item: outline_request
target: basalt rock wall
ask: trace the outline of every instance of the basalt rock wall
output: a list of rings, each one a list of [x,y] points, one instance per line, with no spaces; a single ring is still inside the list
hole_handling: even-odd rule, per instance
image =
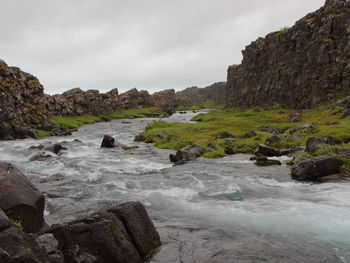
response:
[[[226,105],[226,82],[218,82],[204,88],[192,87],[186,89],[178,92],[176,92],[177,103],[182,106],[187,106],[192,105],[203,106],[204,102],[210,100],[216,105]]]
[[[30,74],[22,71],[16,67],[9,67],[4,61],[0,60],[0,126],[11,127],[27,127],[38,128],[52,125],[46,105],[46,100],[43,87],[37,78]]]
[[[35,137],[35,132],[30,130],[30,128],[36,129],[51,130],[56,129],[49,116],[71,116],[87,114],[98,115],[111,113],[120,110],[133,109],[149,107],[159,107],[171,114],[177,105],[174,90],[167,90],[155,93],[151,95],[145,90],[139,91],[135,88],[123,93],[119,94],[117,88],[105,93],[101,93],[97,90],[92,90],[84,91],[79,88],[72,89],[60,94],[50,96],[44,94],[44,89],[37,78],[30,74],[23,71],[16,67],[9,67],[4,61],[0,60],[0,139],[18,138]],[[28,128],[26,129],[17,129],[19,128]]]
[[[67,91],[62,94],[50,96],[46,95],[47,100],[46,105],[50,115],[71,116],[87,114],[98,115],[111,113],[120,110],[149,107],[153,106],[150,94],[146,91],[139,91],[136,89],[132,89],[122,94],[118,94],[118,90],[114,89],[106,93],[101,93],[97,90],[92,90],[84,91],[79,88],[75,88]]]
[[[331,99],[340,94],[348,94],[350,90],[350,0],[327,0],[324,6],[315,12],[307,15],[296,23],[293,27],[269,34],[264,38],[260,38],[253,42],[245,48],[241,65],[233,65],[228,68],[227,87],[227,106],[244,108],[258,106],[269,106],[275,104],[300,109],[310,108],[326,100]]]

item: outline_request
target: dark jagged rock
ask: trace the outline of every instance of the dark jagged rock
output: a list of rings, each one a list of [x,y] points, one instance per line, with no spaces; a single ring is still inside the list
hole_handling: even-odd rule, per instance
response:
[[[230,155],[236,154],[235,153],[235,151],[232,145],[226,145],[224,150],[225,154]]]
[[[232,138],[236,138],[236,136],[228,132],[224,131],[222,132],[220,132],[215,135],[215,139],[225,139]]]
[[[281,154],[280,150],[275,148],[260,144],[257,149],[257,150],[255,154],[258,155],[268,156],[270,157],[277,156],[281,156]]]
[[[11,223],[9,219],[0,207],[0,231],[1,231],[10,227],[11,225]]]
[[[63,253],[66,259],[79,256],[81,252],[86,252],[92,255],[98,259],[98,262],[133,262],[137,263],[142,261],[127,232],[122,222],[112,214],[104,212],[100,212],[84,218],[76,220],[60,225],[53,225],[49,231],[54,234],[59,243],[59,247]]]
[[[115,147],[115,140],[112,136],[106,135],[105,134],[103,140],[101,144],[101,148],[111,148]]]
[[[147,259],[160,245],[160,238],[142,204],[138,202],[128,202],[109,209],[105,212],[96,213],[89,216],[60,225],[56,225],[52,226],[49,232],[53,233],[59,243],[59,247],[63,252],[66,259],[81,257],[83,253],[89,253],[85,257],[89,255],[97,259],[97,262],[113,263],[118,262],[132,263],[143,262],[143,259]]]
[[[350,76],[348,68],[348,61],[350,54],[349,34],[348,25],[350,21],[350,2],[342,0],[328,0],[324,6],[315,12],[308,14],[289,29],[283,30],[269,34],[264,38],[257,39],[244,49],[242,64],[228,67],[227,88],[227,106],[244,108],[278,104],[287,106],[296,109],[303,109],[310,108],[325,100],[333,98],[338,94],[349,92],[350,82]]]
[[[50,262],[45,250],[39,247],[34,238],[30,235],[26,234],[16,227],[11,227],[1,232],[0,233],[0,254],[1,262],[8,263],[46,263]],[[2,258],[1,254],[5,255]],[[4,251],[1,253],[1,249]]]
[[[49,258],[50,262],[55,263],[64,263],[64,258],[62,254],[59,250],[58,247],[58,241],[54,238],[53,234],[42,234],[35,239],[36,242],[41,249],[45,251]]]
[[[192,87],[186,89],[178,92],[176,92],[176,97],[178,105],[183,106],[188,106],[193,105],[200,106],[204,106],[205,102],[209,100],[213,102],[216,105],[226,105],[226,82],[218,82],[204,88]]]
[[[135,142],[138,142],[145,141],[146,137],[145,139],[145,136],[141,135],[136,135],[134,139]]]
[[[304,130],[308,130],[311,131],[316,128],[317,124],[313,122],[309,123],[307,123],[300,125],[294,127],[291,131],[292,133]]]
[[[336,150],[339,155],[345,156],[343,157],[347,158],[350,158],[350,149],[344,148],[339,148],[337,149]]]
[[[1,125],[0,130],[0,139],[5,138],[4,134],[17,138],[36,137],[34,133],[27,129],[18,130],[15,128],[40,128],[40,127],[53,125],[49,117],[48,111],[45,106],[45,99],[43,87],[40,83],[37,78],[30,74],[22,71],[16,67],[9,67],[4,61],[0,60],[0,121]]]
[[[171,162],[173,162],[177,164],[182,164],[186,162],[186,161],[190,161],[194,160],[204,154],[206,151],[203,147],[195,145],[191,145],[177,151],[175,155],[174,154],[170,154],[169,158]]]
[[[175,97],[175,90],[171,89],[170,89],[162,91],[158,92],[157,92],[151,95],[151,99],[152,103],[155,107],[158,107],[168,114],[171,115],[174,113],[175,113],[177,105],[177,101]]]
[[[268,166],[277,165],[281,165],[281,162],[278,160],[271,160],[267,158],[264,156],[257,156],[256,159],[255,165],[260,166]],[[261,158],[261,157],[265,157],[266,158]]]
[[[283,134],[285,131],[285,129],[275,127],[271,126],[270,127],[266,127],[261,129],[261,131],[270,133],[278,135],[279,134]]]
[[[0,140],[9,140],[18,139],[33,138],[37,138],[37,136],[34,130],[30,128],[26,128],[8,127],[0,126]]]
[[[44,221],[43,216],[45,200],[43,196],[16,167],[8,163],[0,162],[0,206],[9,218],[21,221],[25,232],[37,232],[43,225]]]
[[[342,165],[342,161],[334,157],[328,156],[320,156],[305,160],[304,160],[296,164],[292,167],[291,174],[292,178],[296,180],[303,181],[318,181],[322,177],[330,175],[339,172]]]
[[[275,144],[281,141],[281,138],[279,136],[275,135],[271,137],[265,140],[267,141],[265,143],[269,145],[274,144]]]
[[[248,132],[242,137],[247,138],[252,138],[258,135],[256,133],[255,131],[250,131]]]
[[[84,91],[79,88],[75,88],[67,91],[62,94],[50,96],[46,96],[47,102],[47,107],[51,115],[70,116],[87,114],[98,115],[111,113],[120,110],[135,108],[152,107],[151,95],[146,91],[139,91],[136,89],[132,89],[124,93],[119,94],[117,89],[114,89],[106,93],[101,93],[97,90],[92,90]]]
[[[148,215],[146,210],[143,205],[139,202],[127,202],[129,203],[124,203],[107,210],[122,221],[136,248],[142,258],[146,259],[153,254],[156,249],[161,245],[160,238],[158,233],[155,229],[153,224]]]
[[[311,137],[307,139],[306,146],[306,151],[312,153],[316,152],[320,147],[321,146],[326,144],[326,142],[325,138],[317,137]]]
[[[29,160],[32,161],[44,161],[50,158],[52,158],[52,155],[48,154],[44,152],[41,153],[37,154],[36,154],[30,157]]]

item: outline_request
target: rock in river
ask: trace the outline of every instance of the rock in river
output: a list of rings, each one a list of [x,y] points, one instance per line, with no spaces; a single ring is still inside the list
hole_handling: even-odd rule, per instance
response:
[[[257,155],[270,156],[268,157],[277,156],[281,156],[281,153],[279,149],[275,148],[260,144],[259,146],[258,144],[258,148],[255,154]]]
[[[301,181],[318,181],[322,177],[330,175],[339,172],[342,165],[342,161],[334,157],[328,156],[319,156],[310,159],[304,160],[296,164],[292,168],[291,175],[293,179]]]
[[[111,148],[115,147],[115,140],[112,136],[106,135],[105,134],[102,142],[101,147],[102,148]]]
[[[5,212],[9,218],[21,221],[25,232],[35,232],[41,229],[44,222],[43,215],[45,201],[44,197],[30,182],[22,173],[19,169],[8,163],[0,162],[0,206]]]
[[[176,154],[170,154],[169,158],[171,162],[174,162],[180,164],[181,162],[181,164],[187,161],[191,161],[194,160],[204,154],[206,151],[203,147],[195,145],[191,145],[179,150],[178,150]]]

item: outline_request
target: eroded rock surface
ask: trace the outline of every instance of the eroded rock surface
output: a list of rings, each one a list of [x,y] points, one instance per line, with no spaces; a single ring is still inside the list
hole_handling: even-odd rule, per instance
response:
[[[309,108],[325,100],[331,99],[341,92],[350,92],[350,74],[348,68],[348,62],[350,55],[350,44],[349,40],[350,34],[349,26],[350,20],[350,2],[342,0],[328,0],[324,6],[315,12],[307,15],[301,19],[292,27],[269,34],[264,38],[259,38],[246,47],[243,52],[243,59],[241,65],[233,65],[228,68],[227,87],[228,106],[243,108],[278,104],[297,109]]]
[[[35,188],[19,169],[8,163],[0,162],[0,208],[3,209],[8,217],[15,220],[19,220],[22,224],[25,232],[36,232],[43,226],[44,220],[43,216],[45,200],[43,195]]]

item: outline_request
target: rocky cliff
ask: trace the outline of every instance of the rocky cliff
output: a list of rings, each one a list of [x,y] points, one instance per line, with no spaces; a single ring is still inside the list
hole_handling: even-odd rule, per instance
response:
[[[163,111],[169,113],[167,114],[171,114],[174,113],[176,108],[178,104],[178,102],[175,95],[175,90],[173,89],[170,89],[158,92],[157,92],[151,95],[152,104],[156,107],[158,107],[162,109]]]
[[[97,115],[106,114],[121,110],[151,107],[159,107],[170,114],[173,113],[177,105],[174,90],[167,90],[155,93],[151,95],[145,90],[139,91],[135,88],[119,95],[117,88],[105,93],[101,93],[97,90],[92,90],[84,91],[79,88],[72,89],[60,94],[51,96],[44,94],[44,89],[37,78],[30,74],[23,71],[16,67],[9,67],[4,61],[0,60],[0,139],[10,139],[17,138],[36,137],[35,133],[32,129],[54,130],[60,133],[51,121],[50,116],[71,116],[87,114]]]
[[[332,98],[337,95],[350,93],[350,73],[349,69],[350,45],[350,0],[327,0],[324,6],[315,12],[307,15],[290,28],[286,28],[268,35],[253,42],[242,51],[243,57],[242,64],[228,67],[227,88],[227,105],[238,107],[262,106],[276,104],[299,109],[309,108],[321,102]]]
[[[203,106],[204,102],[208,100],[213,101],[215,105],[226,105],[226,82],[218,82],[204,88],[192,87],[186,89],[178,92],[176,92],[176,96],[178,104],[182,106],[187,106],[192,105]]]
[[[146,91],[138,91],[137,89],[133,89],[121,94],[118,94],[118,90],[114,89],[106,93],[101,93],[97,90],[92,90],[84,91],[79,88],[75,88],[67,91],[62,94],[54,95],[52,96],[46,95],[46,106],[50,115],[70,116],[87,114],[98,115],[111,113],[120,110],[135,108],[141,108],[153,106],[150,94]]]
[[[29,127],[38,128],[52,125],[48,112],[45,106],[46,102],[43,86],[42,86],[37,78],[30,74],[22,71],[16,67],[9,67],[4,61],[0,60],[0,126],[13,127]]]

